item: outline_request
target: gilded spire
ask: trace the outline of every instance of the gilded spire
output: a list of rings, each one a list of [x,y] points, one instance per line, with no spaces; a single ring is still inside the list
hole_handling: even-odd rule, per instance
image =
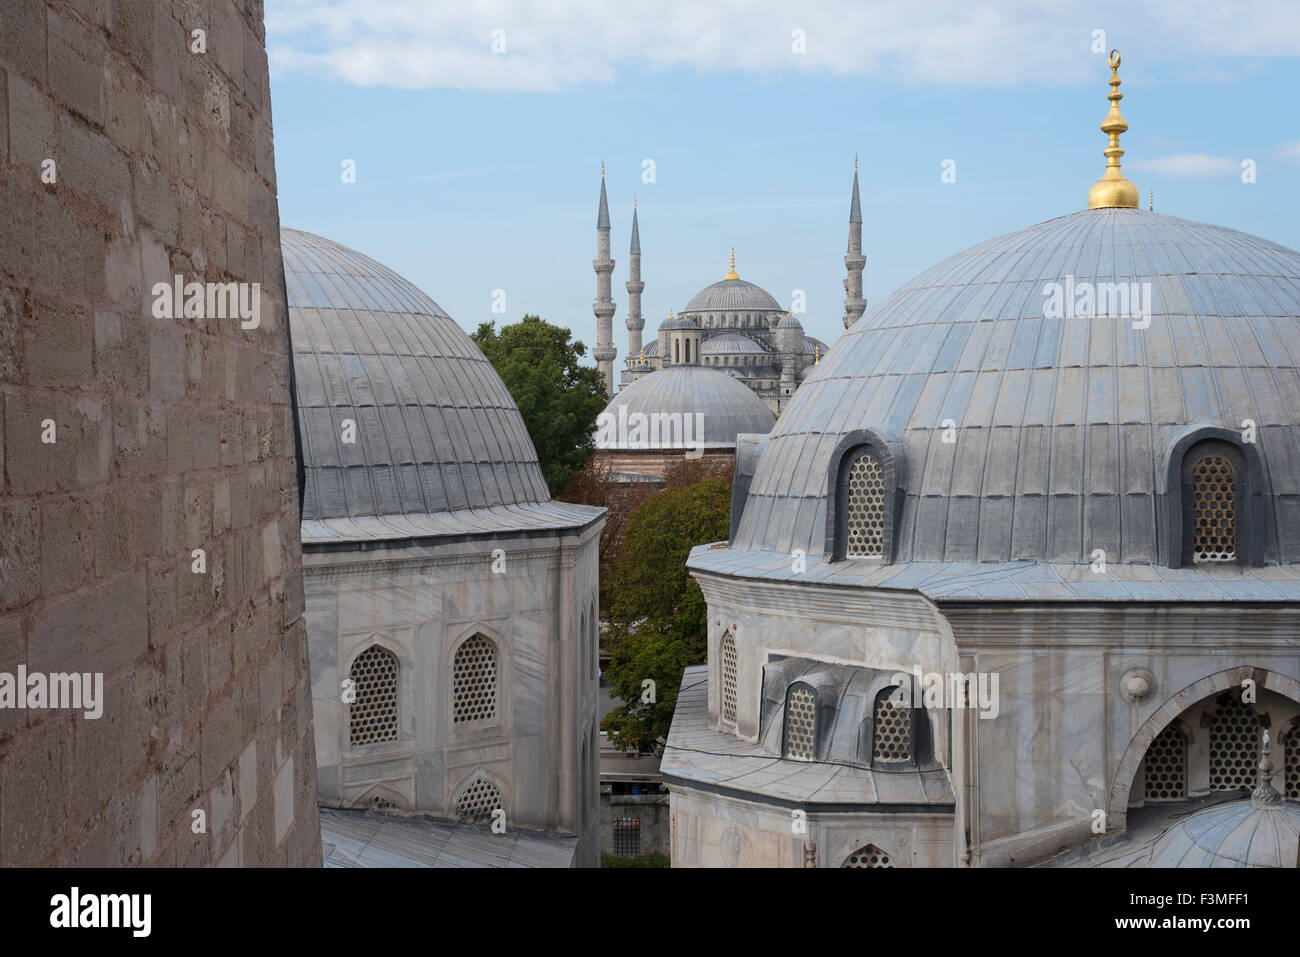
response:
[[[1121,171],[1120,158],[1125,152],[1119,145],[1119,136],[1129,128],[1119,109],[1119,102],[1124,96],[1119,91],[1120,81],[1118,71],[1121,61],[1118,49],[1110,51],[1109,62],[1112,72],[1109,82],[1111,90],[1107,97],[1111,104],[1109,112],[1099,129],[1108,135],[1109,143],[1103,154],[1108,158],[1104,176],[1089,189],[1089,209],[1118,207],[1139,208],[1140,197],[1136,186],[1126,179]]]
[[[1153,211],[1154,208],[1153,203],[1153,190],[1149,190],[1149,211]]]
[[[730,269],[724,278],[724,280],[738,280],[739,277],[734,268],[735,262],[734,247],[731,248],[731,264]]]
[[[820,360],[820,352],[819,345],[815,345],[815,358],[814,365],[818,365]]]

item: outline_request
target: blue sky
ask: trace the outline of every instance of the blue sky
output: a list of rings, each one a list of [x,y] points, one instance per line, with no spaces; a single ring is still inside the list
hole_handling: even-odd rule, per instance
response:
[[[535,311],[594,345],[594,226],[603,158],[613,221],[615,332],[620,368],[625,346],[627,255],[633,193],[639,198],[647,331],[725,273],[730,246],[736,246],[737,272],[788,305],[796,288],[806,291],[805,330],[829,342],[841,332],[845,243],[853,156],[860,155],[867,299],[872,304],[940,259],[986,238],[1080,209],[1103,168],[1106,56],[1092,52],[1094,29],[1123,51],[1124,170],[1159,211],[1251,232],[1294,248],[1300,245],[1300,141],[1294,92],[1300,89],[1300,6],[1212,4],[1061,5],[1054,13],[1020,2],[986,7],[936,0],[877,15],[852,4],[629,4],[633,22],[610,22],[614,6],[581,0],[551,0],[549,18],[514,0],[432,6],[400,0],[268,0],[268,37],[281,223],[327,236],[379,259],[424,289],[466,328]],[[506,291],[506,316],[490,312],[495,289]],[[1257,182],[1241,182],[1241,160],[1255,160]],[[341,183],[343,160],[356,161],[357,183]],[[940,181],[945,159],[956,162],[956,184]],[[792,51],[795,29],[805,29],[806,53]],[[655,183],[641,182],[645,159],[655,163]],[[489,49],[499,28],[506,52]]]

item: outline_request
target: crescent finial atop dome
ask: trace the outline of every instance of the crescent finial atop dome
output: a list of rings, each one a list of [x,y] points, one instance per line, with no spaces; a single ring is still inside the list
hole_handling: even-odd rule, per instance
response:
[[[734,247],[731,248],[731,262],[730,269],[724,278],[724,280],[738,280],[739,277],[734,268],[735,259],[734,252]]]
[[[1118,68],[1121,62],[1120,53],[1116,48],[1110,52],[1109,61],[1112,73],[1109,83],[1112,91],[1107,95],[1111,103],[1109,113],[1099,128],[1109,136],[1108,147],[1103,151],[1108,160],[1104,175],[1089,190],[1088,209],[1121,207],[1138,208],[1140,204],[1140,196],[1136,186],[1126,179],[1121,171],[1120,158],[1125,152],[1119,145],[1119,136],[1129,128],[1119,109],[1119,102],[1123,97],[1118,88],[1121,82],[1118,76]]]

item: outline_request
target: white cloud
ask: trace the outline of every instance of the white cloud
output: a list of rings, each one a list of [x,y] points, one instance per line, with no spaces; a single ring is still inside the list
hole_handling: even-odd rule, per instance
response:
[[[1102,58],[1090,51],[1093,29],[1109,29],[1107,45],[1126,49],[1126,41],[1141,37],[1142,47],[1129,53],[1133,65],[1186,67],[1190,59],[1231,55],[1300,56],[1300,14],[1292,0],[1262,0],[1235,12],[1217,0],[1155,0],[1041,3],[1036,0],[1004,0],[996,5],[978,0],[909,0],[903,3],[863,3],[859,0],[827,0],[814,4],[777,0],[544,0],[267,0],[268,45],[273,70],[326,76],[365,86],[555,91],[611,82],[620,66],[629,64],[768,74],[791,70],[846,76],[896,76],[908,81],[945,84],[1067,83],[1096,77]],[[792,30],[806,34],[806,53],[792,53]],[[491,52],[494,30],[504,31],[505,54]]]
[[[1296,141],[1282,145],[1278,151],[1282,157],[1289,159],[1300,160],[1300,141]]]
[[[1227,157],[1216,157],[1201,153],[1184,153],[1133,161],[1124,165],[1140,171],[1146,171],[1171,176],[1209,178],[1241,175],[1241,160]]]

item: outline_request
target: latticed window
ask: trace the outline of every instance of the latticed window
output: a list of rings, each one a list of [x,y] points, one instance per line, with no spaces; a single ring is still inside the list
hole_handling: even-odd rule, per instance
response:
[[[1169,800],[1181,800],[1187,798],[1187,739],[1180,729],[1170,724],[1151,743],[1145,758],[1145,799],[1156,801]]]
[[[912,728],[912,713],[910,707],[895,706],[893,695],[900,689],[889,688],[881,691],[876,698],[873,711],[873,760],[895,762],[912,760],[911,736]]]
[[[1300,720],[1292,726],[1284,744],[1284,764],[1285,797],[1292,801],[1300,801]]]
[[[463,643],[455,654],[453,670],[453,722],[458,723],[493,720],[497,713],[497,655],[495,647],[491,641],[481,635],[474,635]]]
[[[721,642],[722,704],[722,717],[725,722],[735,723],[737,711],[737,693],[738,659],[736,645],[733,633],[729,629],[723,636]]]
[[[398,661],[395,655],[380,646],[371,646],[360,653],[353,662],[350,673],[355,696],[349,707],[350,742],[353,747],[397,739]]]
[[[1225,456],[1217,454],[1204,454],[1192,466],[1192,513],[1193,562],[1230,562],[1236,558],[1236,512],[1234,494],[1234,471],[1232,462]]]
[[[464,821],[480,823],[492,820],[492,812],[501,806],[500,789],[494,784],[480,777],[475,779],[462,793],[457,803],[457,817]]]
[[[1219,708],[1213,719],[1210,737],[1210,758],[1209,777],[1211,790],[1229,790],[1246,787],[1253,788],[1257,782],[1257,767],[1259,747],[1259,716],[1235,695],[1231,695]]]
[[[801,686],[792,689],[788,695],[785,727],[786,757],[813,761],[815,754],[815,696],[811,689]]]
[[[871,843],[851,853],[840,867],[845,868],[890,868],[894,867],[886,853]]]
[[[886,492],[884,472],[876,458],[865,451],[854,459],[848,470],[845,515],[846,545],[845,554],[847,558],[882,557],[884,545]]]

